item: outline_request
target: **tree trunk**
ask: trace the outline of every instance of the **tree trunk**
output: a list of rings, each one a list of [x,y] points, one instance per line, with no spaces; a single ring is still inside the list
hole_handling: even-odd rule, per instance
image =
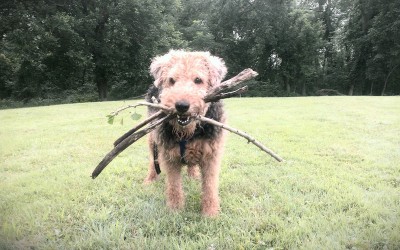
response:
[[[92,48],[93,58],[95,65],[94,74],[94,78],[96,85],[98,89],[99,99],[102,101],[106,100],[108,95],[108,82],[106,70],[106,63],[107,59],[102,48],[105,47],[104,40],[106,30],[105,29],[109,19],[109,14],[107,9],[103,9],[95,29],[95,41]]]
[[[85,86],[86,80],[86,76],[87,68],[88,67],[84,66],[81,79],[81,85],[82,87]]]
[[[372,96],[373,94],[373,89],[374,83],[372,80],[371,84],[370,91],[369,95]]]
[[[287,95],[291,95],[290,94],[291,89],[288,77],[284,77],[284,79],[285,87]]]
[[[382,97],[385,93],[387,87],[387,83],[389,79],[389,78],[392,73],[399,65],[395,65],[397,66],[394,66],[388,74],[385,80],[383,89],[382,90],[381,95]]]
[[[348,94],[349,96],[353,96],[354,88],[354,84],[353,82],[350,86]]]
[[[306,96],[307,95],[306,92],[306,85],[305,81],[303,81],[302,86],[302,96]]]
[[[103,82],[102,83],[98,83],[99,100],[102,101],[106,101],[108,96],[107,85],[107,83]]]
[[[362,43],[361,48],[360,62],[359,62],[361,65],[359,69],[361,72],[360,71],[361,83],[361,94],[367,94],[366,85],[368,82],[366,74],[367,68],[367,63],[368,53],[370,53],[370,49],[368,44],[366,42]],[[370,14],[369,14],[367,9],[365,0],[361,0],[363,1],[360,1],[361,5],[360,7],[361,13],[361,25],[364,36],[367,36],[368,32],[368,28],[370,20]]]
[[[98,90],[99,97],[100,101],[104,101],[107,99],[108,93],[108,88],[107,79],[105,75],[105,70],[103,69],[104,70],[99,69],[98,72],[96,69],[95,72],[95,80]],[[97,69],[97,66],[96,67]]]

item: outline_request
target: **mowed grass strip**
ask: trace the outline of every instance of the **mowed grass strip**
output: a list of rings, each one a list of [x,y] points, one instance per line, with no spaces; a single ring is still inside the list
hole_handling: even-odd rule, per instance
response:
[[[186,206],[182,212],[172,213],[166,209],[164,194],[165,175],[161,175],[160,181],[150,186],[141,185],[147,171],[148,157],[146,140],[142,139],[130,147],[114,160],[96,180],[90,178],[91,172],[112,146],[113,141],[137,123],[129,119],[129,112],[116,118],[114,126],[107,123],[106,114],[125,104],[121,102],[90,103],[31,108],[0,110],[0,249],[30,248],[41,249],[242,249],[345,249],[400,249],[400,97],[309,97],[304,98],[240,98],[225,100],[229,124],[252,135],[285,159],[284,163],[279,163],[240,137],[230,134],[227,141],[220,180],[221,215],[213,220],[200,216],[200,183],[185,177]],[[138,108],[137,112],[145,115],[147,110]]]

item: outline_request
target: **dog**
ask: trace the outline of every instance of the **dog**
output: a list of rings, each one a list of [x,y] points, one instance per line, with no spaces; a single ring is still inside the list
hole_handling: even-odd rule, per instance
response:
[[[222,101],[205,103],[203,99],[209,89],[219,85],[227,72],[225,62],[220,58],[212,55],[208,52],[189,52],[181,50],[172,50],[168,53],[154,58],[150,66],[150,72],[155,80],[153,85],[149,88],[146,98],[147,102],[153,102],[154,96],[159,103],[169,107],[173,107],[177,112],[177,116],[152,131],[149,136],[150,162],[145,183],[151,183],[157,179],[160,169],[166,173],[166,194],[167,206],[172,210],[179,210],[183,208],[185,199],[182,184],[182,177],[181,173],[183,166],[188,165],[187,173],[191,178],[201,179],[202,185],[201,211],[204,216],[211,217],[218,215],[220,208],[218,189],[220,168],[225,139],[225,133],[222,128],[213,125],[200,122],[193,117],[201,115],[215,120],[224,123],[226,119]],[[157,110],[149,107],[149,115],[154,114]]]

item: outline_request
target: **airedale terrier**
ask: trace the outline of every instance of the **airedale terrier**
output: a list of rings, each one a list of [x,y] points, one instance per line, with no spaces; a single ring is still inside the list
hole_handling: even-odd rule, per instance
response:
[[[152,103],[151,96],[156,97],[160,103],[168,107],[174,107],[178,113],[176,117],[157,128],[149,135],[150,161],[148,172],[145,183],[151,182],[157,179],[160,170],[159,165],[166,174],[166,186],[167,206],[173,210],[183,209],[184,203],[184,194],[182,184],[181,170],[184,165],[188,166],[187,172],[190,177],[201,178],[202,182],[202,214],[206,216],[214,216],[218,214],[220,206],[218,193],[219,175],[225,134],[222,129],[213,125],[202,123],[192,117],[202,115],[223,123],[225,119],[222,101],[205,103],[203,98],[209,89],[221,83],[227,72],[224,61],[220,58],[213,56],[208,52],[188,52],[180,50],[176,51],[172,50],[167,54],[154,58],[149,69],[155,79],[154,84],[149,89],[146,100]],[[149,107],[149,116],[157,111]]]

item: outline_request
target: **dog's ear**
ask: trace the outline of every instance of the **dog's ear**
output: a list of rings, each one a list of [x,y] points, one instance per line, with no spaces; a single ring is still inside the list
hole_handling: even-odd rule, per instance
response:
[[[152,62],[150,66],[150,72],[151,74],[154,78],[155,79],[154,84],[156,87],[159,87],[162,82],[162,79],[163,73],[169,62],[171,57],[170,53],[169,53],[162,56],[158,56],[152,59]]]
[[[225,66],[225,62],[220,58],[215,56],[211,56],[211,54],[208,58],[209,65],[210,77],[211,85],[215,86],[216,85],[220,84],[222,80],[226,76],[227,72],[227,67]]]

